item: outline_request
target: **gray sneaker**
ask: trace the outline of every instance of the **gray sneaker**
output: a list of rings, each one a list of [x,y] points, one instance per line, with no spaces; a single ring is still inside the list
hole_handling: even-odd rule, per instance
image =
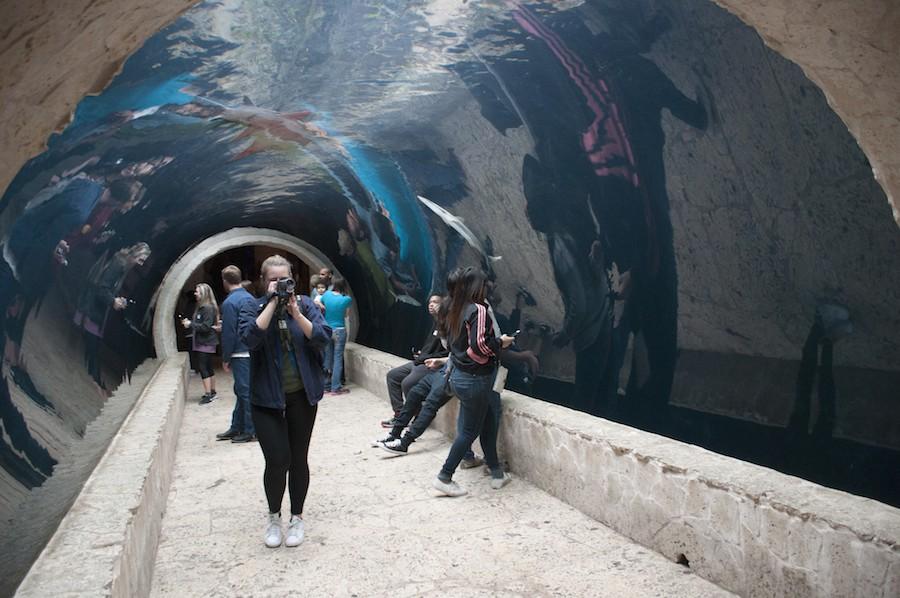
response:
[[[304,529],[304,523],[303,519],[296,515],[292,515],[288,527],[284,542],[285,547],[295,547],[302,543],[305,534]]]
[[[490,487],[495,490],[501,489],[511,481],[511,477],[505,472],[502,477],[492,477],[490,483]]]
[[[433,483],[433,487],[444,495],[452,497],[458,497],[467,494],[467,490],[454,481],[445,482],[436,477]]]
[[[484,464],[484,460],[476,454],[473,459],[463,459],[460,463],[460,469],[470,469],[478,467]]]
[[[268,526],[267,526],[264,538],[265,545],[270,548],[275,548],[281,546],[283,539],[283,535],[281,517],[280,513],[270,513]]]

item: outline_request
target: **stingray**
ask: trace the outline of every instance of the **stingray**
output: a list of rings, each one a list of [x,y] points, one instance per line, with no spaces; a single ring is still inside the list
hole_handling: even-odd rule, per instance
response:
[[[313,114],[308,110],[282,113],[258,107],[245,98],[242,106],[234,108],[226,106],[222,114],[214,118],[243,125],[247,128],[234,139],[252,138],[252,143],[232,159],[240,159],[261,151],[272,149],[287,149],[289,144],[307,145],[314,139],[323,139],[337,145],[339,150],[343,150],[338,142],[328,137],[327,133],[318,126],[307,121]]]
[[[448,226],[454,230],[472,247],[491,262],[499,261],[503,256],[491,256],[485,249],[483,244],[468,227],[464,224],[463,219],[454,215],[442,207],[422,196],[416,196],[420,201],[429,208]]]

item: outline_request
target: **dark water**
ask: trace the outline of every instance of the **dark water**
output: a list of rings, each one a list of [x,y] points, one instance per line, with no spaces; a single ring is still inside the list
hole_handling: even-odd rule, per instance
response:
[[[864,156],[820,93],[797,68],[765,48],[756,34],[706,0],[464,3],[252,0],[202,4],[148,41],[105,92],[80,103],[73,123],[20,172],[0,202],[0,305],[5,343],[0,398],[0,463],[8,479],[26,492],[46,481],[65,446],[44,446],[32,429],[84,430],[65,409],[69,395],[28,356],[34,334],[51,334],[88,391],[104,397],[153,351],[150,333],[158,284],[179,255],[210,235],[243,225],[276,228],[321,249],[349,281],[360,312],[359,342],[402,355],[419,344],[430,323],[422,304],[456,265],[481,265],[496,282],[492,302],[507,331],[521,329],[519,352],[509,358],[514,389],[900,506],[896,477],[900,439],[900,322],[895,307],[900,298],[900,234]],[[65,331],[38,326],[47,300],[63,306]],[[847,306],[852,332],[840,309],[816,324],[817,306]],[[16,498],[10,496],[4,511],[14,518]]]

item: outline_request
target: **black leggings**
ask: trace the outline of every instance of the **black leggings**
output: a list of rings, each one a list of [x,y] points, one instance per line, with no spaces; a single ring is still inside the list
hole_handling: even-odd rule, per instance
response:
[[[212,377],[214,374],[212,363],[212,353],[207,353],[199,351],[194,351],[195,363],[196,368],[202,379],[206,379]]]
[[[280,512],[287,479],[289,490],[292,515],[302,515],[310,479],[307,459],[311,436],[317,413],[317,406],[310,405],[304,391],[286,394],[286,407],[284,411],[252,405],[252,417],[258,439],[265,458],[264,487],[270,513]]]

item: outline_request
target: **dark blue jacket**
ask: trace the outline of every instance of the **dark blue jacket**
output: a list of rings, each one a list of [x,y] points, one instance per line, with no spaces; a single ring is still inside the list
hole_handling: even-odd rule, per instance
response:
[[[267,303],[264,297],[251,302],[244,303],[239,314],[239,329],[240,337],[250,350],[251,360],[251,403],[257,406],[278,409],[285,409],[285,397],[282,387],[281,362],[282,352],[277,322],[274,317],[266,330],[261,330],[256,323],[256,319]],[[325,322],[320,310],[308,296],[298,296],[299,309],[312,322],[312,335],[308,340],[297,323],[288,315],[286,319],[292,337],[301,377],[309,403],[314,406],[321,400],[324,390],[324,376],[322,364],[322,351],[331,338],[332,330]]]
[[[239,335],[239,316],[242,306],[249,303],[249,308],[255,308],[256,302],[255,298],[243,288],[237,288],[229,293],[222,305],[221,311],[222,325],[221,338],[222,358],[223,362],[229,362],[233,353],[249,352],[248,348]]]

